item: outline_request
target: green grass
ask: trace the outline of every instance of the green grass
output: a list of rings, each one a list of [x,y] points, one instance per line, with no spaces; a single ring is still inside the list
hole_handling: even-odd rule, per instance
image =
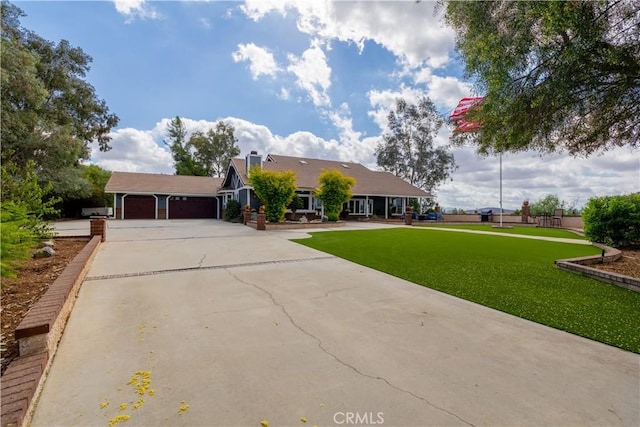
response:
[[[389,229],[311,233],[313,238],[295,240],[300,244],[317,249],[430,288],[562,330],[635,352],[640,354],[640,294],[598,281],[557,269],[553,263],[557,259],[597,254],[601,251],[592,246],[489,235],[420,229]]]
[[[495,228],[490,225],[471,224],[449,225],[427,224],[414,224],[421,227],[433,227],[474,230],[500,233],[519,234],[536,236],[553,237],[577,239],[586,240],[586,238],[570,231],[561,229],[529,227],[523,226],[515,226],[511,229],[503,228]]]

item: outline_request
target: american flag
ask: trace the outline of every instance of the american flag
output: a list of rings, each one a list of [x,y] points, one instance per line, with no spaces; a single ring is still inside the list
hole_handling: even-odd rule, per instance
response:
[[[482,97],[466,97],[461,99],[450,117],[450,121],[455,123],[454,133],[463,132],[471,132],[480,128],[481,124],[476,121],[471,121],[465,120],[466,113],[473,107],[480,104],[484,98]]]

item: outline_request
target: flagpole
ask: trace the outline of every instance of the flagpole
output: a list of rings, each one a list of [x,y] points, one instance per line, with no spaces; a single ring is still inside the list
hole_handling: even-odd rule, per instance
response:
[[[500,227],[504,226],[503,225],[503,200],[502,179],[502,153],[501,151],[499,156],[500,158]]]

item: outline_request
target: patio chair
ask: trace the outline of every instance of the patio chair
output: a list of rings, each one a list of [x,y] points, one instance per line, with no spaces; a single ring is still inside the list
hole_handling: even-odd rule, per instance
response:
[[[553,216],[551,218],[551,226],[552,226],[557,223],[558,227],[561,227],[562,225],[563,209],[557,208],[559,209],[555,209]]]

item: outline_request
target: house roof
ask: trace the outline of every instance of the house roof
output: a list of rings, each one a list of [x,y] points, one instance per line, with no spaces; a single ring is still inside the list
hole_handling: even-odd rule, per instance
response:
[[[298,188],[312,189],[318,187],[318,177],[323,170],[336,169],[348,176],[355,178],[356,184],[352,190],[355,195],[416,197],[432,197],[428,193],[387,172],[373,171],[358,163],[286,156],[269,154],[263,164],[264,170],[290,170],[296,173]],[[232,159],[234,168],[238,171],[243,182],[247,183],[245,160],[240,158]]]
[[[219,178],[196,176],[166,175],[162,174],[137,173],[121,172],[112,172],[111,176],[105,187],[105,193],[126,193],[149,194],[185,195],[200,196],[215,196],[219,188],[222,184],[224,178]]]

